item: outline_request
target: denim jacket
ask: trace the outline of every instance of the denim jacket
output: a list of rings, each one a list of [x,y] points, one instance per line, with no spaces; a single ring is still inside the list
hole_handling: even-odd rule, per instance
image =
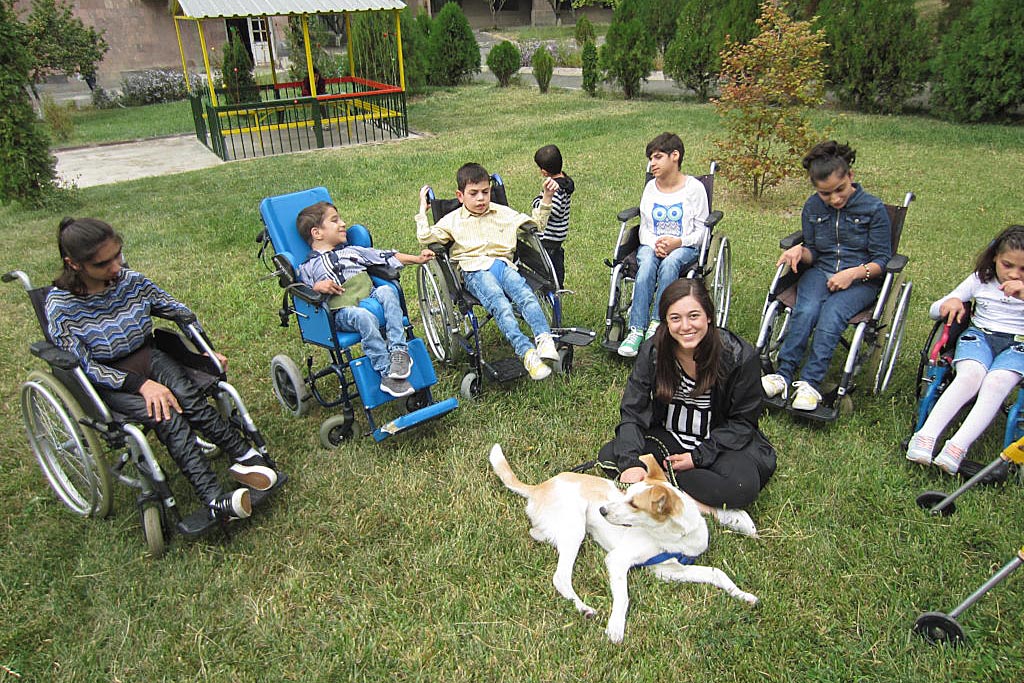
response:
[[[845,269],[875,262],[883,271],[892,253],[891,227],[888,213],[882,201],[863,190],[859,183],[854,183],[855,191],[843,208],[838,210],[828,205],[815,193],[805,203],[802,213],[802,225],[803,243],[813,256],[813,266],[828,273],[835,273]]]

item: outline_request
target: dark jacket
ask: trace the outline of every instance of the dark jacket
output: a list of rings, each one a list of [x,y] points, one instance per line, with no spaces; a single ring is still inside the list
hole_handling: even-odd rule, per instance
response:
[[[805,247],[811,252],[814,258],[813,266],[830,274],[869,263],[876,263],[883,272],[892,253],[892,236],[889,215],[882,201],[865,191],[858,183],[854,183],[855,191],[842,209],[836,209],[827,204],[815,193],[805,203],[802,213],[802,233]],[[882,281],[875,279],[879,286]]]
[[[711,427],[709,435],[692,454],[695,467],[709,469],[722,452],[733,451],[748,454],[757,464],[762,489],[774,472],[776,465],[776,452],[758,427],[764,396],[760,378],[760,367],[755,351],[747,342],[728,330],[720,329],[723,351],[720,377],[711,390]],[[655,398],[655,345],[650,339],[641,346],[621,401],[620,418],[612,448],[619,471],[642,465],[638,457],[644,453],[644,436],[650,429],[664,424],[669,406]]]

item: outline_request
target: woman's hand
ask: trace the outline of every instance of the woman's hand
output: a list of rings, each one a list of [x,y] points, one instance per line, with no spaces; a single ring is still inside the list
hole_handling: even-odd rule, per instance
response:
[[[939,310],[940,318],[945,319],[948,324],[956,322],[961,322],[965,313],[965,306],[962,300],[955,298],[950,298],[943,302]]]
[[[145,399],[147,410],[147,415],[151,417],[157,422],[171,418],[171,409],[180,414],[182,410],[175,396],[168,387],[153,380],[146,380],[137,392]]]
[[[778,260],[776,266],[786,264],[792,272],[797,273],[800,265],[802,265],[804,248],[802,245],[796,245],[783,251]]]
[[[692,457],[692,453],[686,452],[688,453],[668,455],[667,460],[674,471],[684,471],[692,469],[695,467]]]
[[[643,467],[638,466],[626,469],[621,473],[619,479],[621,483],[630,484],[642,481],[647,476],[647,470]]]
[[[858,279],[863,279],[864,271],[863,267],[857,267],[845,269],[832,275],[827,282],[827,286],[830,292],[835,292],[847,289]]]

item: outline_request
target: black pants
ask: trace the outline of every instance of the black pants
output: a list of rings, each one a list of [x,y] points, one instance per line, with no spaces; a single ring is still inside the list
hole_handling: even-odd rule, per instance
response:
[[[171,410],[171,418],[157,422],[147,415],[146,403],[140,394],[99,388],[99,393],[111,409],[126,416],[131,421],[151,427],[202,500],[207,503],[224,493],[219,480],[196,442],[196,429],[234,459],[248,452],[249,444],[221,416],[180,364],[156,347],[152,351],[152,362],[149,377],[171,389],[183,411],[181,415]]]
[[[683,449],[674,435],[659,425],[649,430],[645,437],[645,452],[654,455],[671,481],[697,501],[712,507],[744,508],[756,500],[761,488],[760,477],[756,463],[746,454],[735,452],[722,452],[710,466],[683,471],[672,471],[666,459],[670,455],[682,453]],[[603,446],[598,457],[601,463],[618,462],[613,450],[614,441]]]
[[[563,242],[546,240],[541,239],[541,243],[543,247],[548,254],[553,266],[558,282],[556,283],[558,288],[561,289],[565,287],[564,270],[564,253]]]

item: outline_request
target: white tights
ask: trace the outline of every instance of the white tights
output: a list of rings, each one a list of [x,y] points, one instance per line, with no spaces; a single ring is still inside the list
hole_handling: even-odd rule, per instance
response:
[[[988,372],[982,364],[976,361],[965,359],[956,363],[956,376],[939,398],[918,435],[935,439],[971,398],[977,396],[974,405],[958,430],[948,441],[966,451],[985,430],[1000,409],[1006,397],[1020,381],[1021,376],[1012,371],[999,369]]]

